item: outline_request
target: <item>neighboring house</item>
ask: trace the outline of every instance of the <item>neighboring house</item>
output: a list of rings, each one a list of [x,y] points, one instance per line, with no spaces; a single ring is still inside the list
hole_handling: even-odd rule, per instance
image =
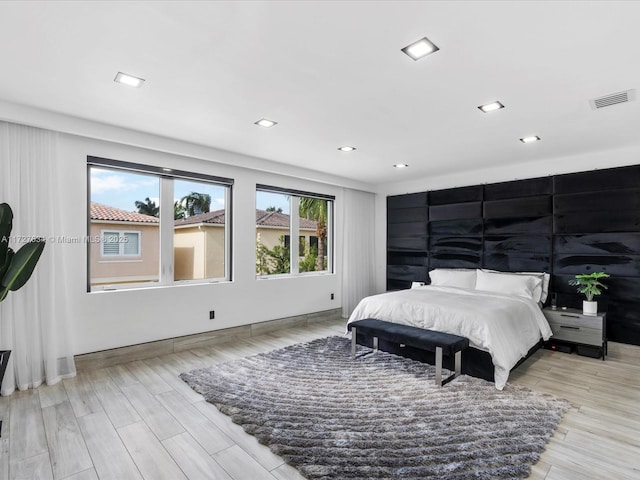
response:
[[[128,211],[92,202],[90,235],[101,242],[91,241],[91,286],[112,284],[157,281],[159,277],[159,218]],[[211,278],[221,278],[225,276],[224,254],[225,240],[225,210],[217,210],[212,212],[195,215],[174,222],[174,280],[189,280]],[[289,246],[290,242],[290,215],[256,209],[256,238],[269,249],[279,245]],[[317,247],[316,222],[300,218],[299,256],[304,256],[307,247]]]
[[[224,256],[225,238],[225,210],[219,210],[211,212],[194,215],[174,222],[174,280],[186,280],[212,278],[223,278],[225,274]]]
[[[91,211],[90,233],[91,239],[90,264],[91,282],[92,286],[120,283],[129,283],[159,281],[159,219],[155,217],[123,210],[113,207],[92,202],[90,207]]]
[[[289,227],[290,223],[290,219],[289,215],[277,212],[268,212],[264,210],[256,209],[256,236],[263,245],[270,249],[277,245],[281,245],[281,236],[285,247],[290,245],[290,232]],[[299,231],[304,234],[300,236],[300,248],[299,255],[303,256],[307,246],[317,247],[318,241],[316,234],[316,222],[302,218],[300,218],[300,224]]]

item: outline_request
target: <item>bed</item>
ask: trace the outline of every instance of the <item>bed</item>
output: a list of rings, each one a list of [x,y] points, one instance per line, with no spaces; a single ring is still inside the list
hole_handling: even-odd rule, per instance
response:
[[[540,307],[546,296],[544,290],[545,274],[532,272],[513,273],[476,270],[441,270],[430,272],[431,284],[414,288],[371,296],[361,300],[350,316],[348,323],[365,318],[370,318],[455,334],[468,338],[472,350],[462,364],[467,366],[465,373],[488,378],[484,373],[488,367],[498,389],[504,388],[511,370],[539,346],[542,340],[548,340],[552,333]],[[488,361],[491,365],[477,365]]]

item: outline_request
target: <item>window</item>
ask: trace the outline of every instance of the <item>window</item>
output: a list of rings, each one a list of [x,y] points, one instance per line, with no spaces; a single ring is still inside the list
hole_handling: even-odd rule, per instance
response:
[[[291,228],[290,199],[289,195],[277,192],[267,191],[257,191],[256,198],[256,275],[262,275],[291,274],[291,260],[290,256],[291,246]]]
[[[174,180],[174,216],[175,222],[173,239],[174,243],[174,280],[178,281],[187,280],[199,280],[211,278],[224,278],[227,244],[226,211],[227,195],[225,186],[198,181]]]
[[[102,257],[135,256],[140,256],[140,232],[132,231],[111,231],[103,230],[101,235],[102,253]]]
[[[88,291],[193,282],[230,280],[230,228],[227,223],[232,180],[216,177],[104,159],[88,157],[89,214],[88,218],[89,242]]]
[[[333,271],[332,253],[333,249],[333,203],[334,197],[259,185],[256,192],[256,276],[263,277],[278,275],[295,275],[308,272],[329,273]]]

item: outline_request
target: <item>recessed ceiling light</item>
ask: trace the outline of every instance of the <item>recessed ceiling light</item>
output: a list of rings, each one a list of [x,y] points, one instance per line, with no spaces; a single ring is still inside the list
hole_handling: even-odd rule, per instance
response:
[[[413,60],[417,60],[426,56],[439,50],[439,48],[434,44],[426,37],[425,37],[401,49],[401,51],[410,56]]]
[[[502,104],[498,101],[495,101],[488,104],[482,105],[478,107],[482,112],[486,113],[504,108],[504,105]]]
[[[530,143],[538,141],[541,139],[539,136],[530,136],[526,137],[520,138],[520,141],[524,143]]]
[[[118,72],[114,80],[115,82],[129,86],[134,87],[140,87],[145,81],[144,79],[120,72]]]
[[[165,172],[171,172],[174,171],[170,168],[163,167],[162,170]]]
[[[344,152],[350,152],[356,150],[356,147],[350,146],[342,146],[337,149]]]
[[[392,165],[396,168],[405,168],[409,166],[408,164],[401,163],[399,164]]]
[[[253,123],[256,125],[266,128],[269,128],[274,126],[278,123],[277,122],[264,118],[263,118]]]

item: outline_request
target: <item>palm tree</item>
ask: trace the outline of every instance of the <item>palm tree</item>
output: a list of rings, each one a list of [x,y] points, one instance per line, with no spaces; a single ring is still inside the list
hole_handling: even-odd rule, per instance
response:
[[[151,216],[158,217],[159,215],[159,208],[154,201],[150,200],[150,198],[146,197],[144,202],[142,201],[135,201],[135,206],[138,210],[138,213]]]
[[[190,194],[186,195],[180,199],[180,203],[186,211],[187,216],[192,216],[197,214],[206,213],[210,212],[211,197],[209,194],[205,194],[196,192],[191,192]]]
[[[174,202],[174,220],[184,219],[185,217],[185,208],[184,208],[179,200],[178,200]]]
[[[316,222],[316,233],[318,240],[318,247],[316,271],[321,271],[325,269],[324,263],[326,252],[327,222],[327,201],[322,199],[306,197],[301,197],[299,204],[299,216]]]

